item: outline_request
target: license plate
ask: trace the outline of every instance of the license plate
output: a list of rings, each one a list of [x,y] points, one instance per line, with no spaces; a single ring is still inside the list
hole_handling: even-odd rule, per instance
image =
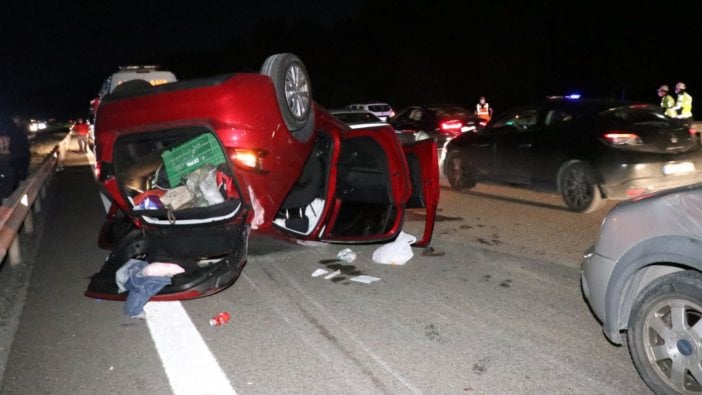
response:
[[[663,173],[666,175],[679,174],[683,173],[687,173],[695,171],[694,163],[690,162],[680,162],[678,163],[669,163],[663,166]]]

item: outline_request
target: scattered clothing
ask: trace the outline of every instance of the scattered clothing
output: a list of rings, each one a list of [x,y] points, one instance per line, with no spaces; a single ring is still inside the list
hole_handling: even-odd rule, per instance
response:
[[[116,273],[115,278],[118,288],[119,293],[129,292],[124,307],[125,314],[131,317],[144,317],[144,307],[151,297],[156,294],[165,286],[171,284],[171,276],[184,272],[184,269],[178,265],[170,263],[156,262],[149,264],[148,262],[136,259],[129,259]]]

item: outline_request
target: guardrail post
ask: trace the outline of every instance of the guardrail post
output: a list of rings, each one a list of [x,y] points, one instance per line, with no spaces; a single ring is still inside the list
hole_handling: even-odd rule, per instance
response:
[[[28,213],[23,222],[23,230],[25,234],[32,234],[34,230],[33,223],[33,216],[31,212],[28,212]]]
[[[9,250],[8,251],[8,258],[11,266],[16,266],[20,264],[21,262],[21,257],[19,237],[15,237],[15,238],[11,245]]]
[[[41,213],[42,209],[41,204],[41,199],[36,199],[33,205],[33,209],[34,213],[38,214]]]

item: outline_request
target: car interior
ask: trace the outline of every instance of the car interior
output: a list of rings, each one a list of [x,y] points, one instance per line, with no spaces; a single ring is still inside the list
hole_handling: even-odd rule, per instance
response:
[[[335,219],[331,234],[338,237],[351,236],[377,235],[387,233],[395,221],[397,214],[389,187],[389,173],[385,152],[372,137],[356,137],[342,140],[337,166],[337,177],[335,187]],[[308,235],[317,227],[324,208],[327,191],[324,182],[329,176],[330,157],[332,147],[331,140],[325,133],[319,132],[313,153],[308,160],[298,181],[286,198],[274,222],[277,226],[299,234]]]

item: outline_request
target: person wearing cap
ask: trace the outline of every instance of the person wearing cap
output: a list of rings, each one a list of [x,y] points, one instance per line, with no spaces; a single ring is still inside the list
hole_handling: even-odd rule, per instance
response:
[[[658,94],[661,99],[660,107],[664,110],[665,115],[672,118],[677,118],[677,112],[678,111],[674,110],[675,105],[675,101],[673,97],[668,93],[669,89],[667,85],[663,85],[657,90]]]
[[[692,109],[692,96],[686,92],[686,85],[682,82],[678,82],[675,87],[675,91],[677,95],[676,103],[673,108],[677,113],[677,118],[682,120],[687,127],[691,126],[693,118]]]

